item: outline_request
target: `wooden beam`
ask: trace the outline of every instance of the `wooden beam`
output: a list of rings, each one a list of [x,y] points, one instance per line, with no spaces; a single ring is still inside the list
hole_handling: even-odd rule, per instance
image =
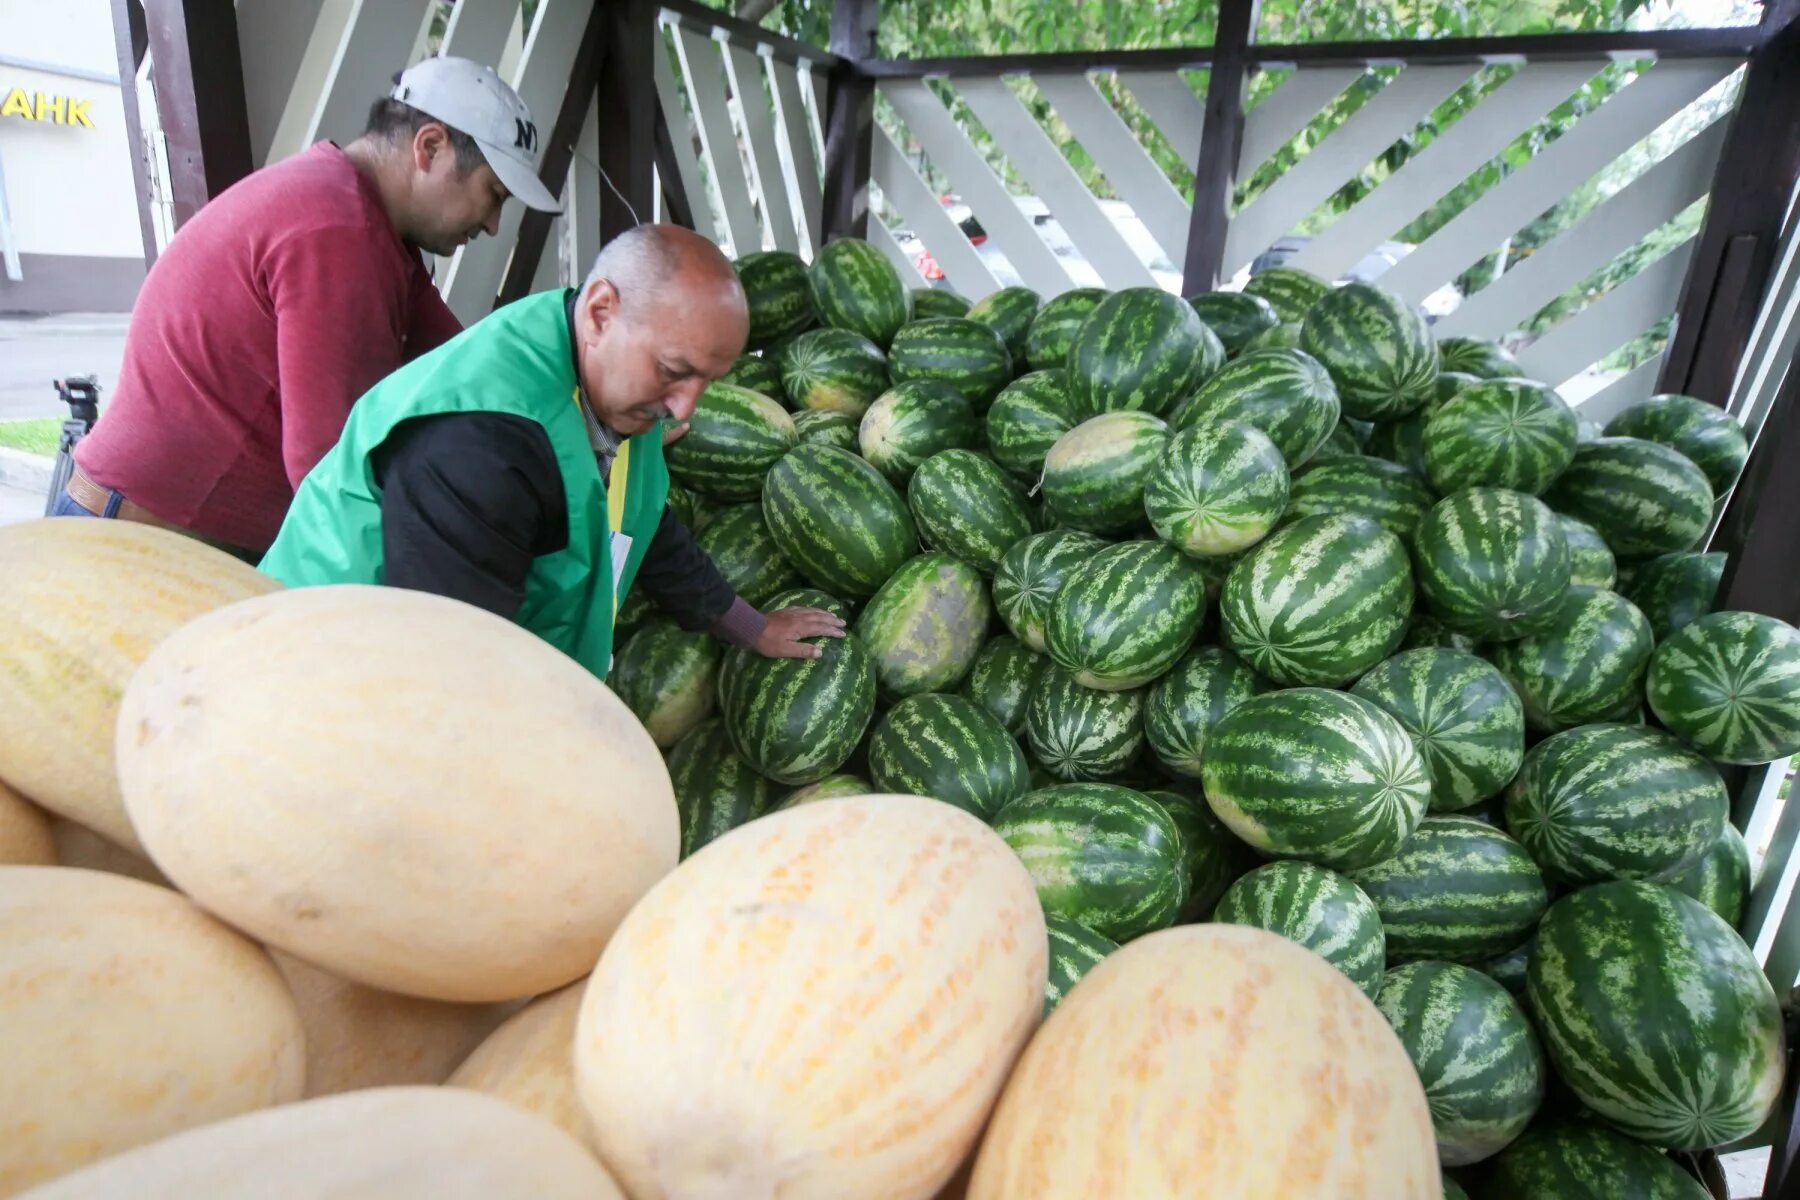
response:
[[[794,64],[809,62],[824,67],[847,65],[840,56],[774,32],[693,0],[660,0],[659,7],[664,16],[705,36],[723,35],[727,40],[746,48],[766,47],[775,57]]]
[[[864,237],[868,228],[868,185],[871,168],[874,125],[874,80],[861,66],[875,55],[879,17],[879,0],[834,0],[831,23],[831,51],[844,61],[831,71],[827,89],[821,245],[835,237]]]
[[[113,24],[121,94],[139,218],[143,257],[147,266],[157,258],[154,213],[155,202],[151,192],[146,157],[150,150],[144,140],[138,100],[137,72],[148,46],[148,36],[144,11],[140,0],[112,0]]]
[[[602,174],[601,245],[636,225],[653,221],[656,93],[652,74],[653,55],[667,52],[656,27],[654,6],[647,0],[599,0],[595,10],[606,9],[610,16],[605,67],[599,78],[601,115],[599,161]]]
[[[1795,564],[1800,563],[1800,471],[1794,468],[1800,461],[1800,365],[1791,366],[1760,431],[1743,474],[1729,498],[1710,547],[1728,554],[1715,608],[1738,609],[1764,613],[1800,625],[1800,588],[1795,587]]]
[[[174,223],[177,229],[217,194],[252,171],[253,159],[234,4],[232,0],[145,0],[144,9],[148,51],[152,59],[158,110],[167,150]]]
[[[1183,270],[1183,293],[1188,296],[1218,287],[1238,167],[1244,126],[1248,50],[1254,40],[1260,7],[1258,0],[1221,0],[1214,59],[1210,70],[1201,139],[1196,151],[1194,194]]]

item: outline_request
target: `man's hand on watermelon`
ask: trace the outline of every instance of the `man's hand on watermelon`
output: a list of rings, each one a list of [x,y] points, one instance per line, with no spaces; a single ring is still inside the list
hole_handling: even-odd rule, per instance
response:
[[[816,658],[822,655],[822,647],[805,639],[820,637],[843,638],[847,633],[844,621],[829,611],[808,607],[792,607],[768,614],[764,628],[753,644],[753,649],[765,657]]]

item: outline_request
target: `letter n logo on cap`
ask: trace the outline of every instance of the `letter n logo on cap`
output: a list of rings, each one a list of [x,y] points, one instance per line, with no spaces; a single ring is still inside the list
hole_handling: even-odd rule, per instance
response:
[[[537,131],[534,123],[520,118],[515,118],[515,148],[522,148],[535,154],[538,138]]]

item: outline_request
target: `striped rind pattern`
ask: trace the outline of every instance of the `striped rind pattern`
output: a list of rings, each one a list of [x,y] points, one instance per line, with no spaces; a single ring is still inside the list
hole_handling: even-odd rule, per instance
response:
[[[916,320],[934,317],[966,317],[972,303],[960,294],[947,288],[911,288],[912,304],[912,318]]]
[[[817,319],[807,265],[796,253],[776,250],[754,252],[740,257],[734,264],[745,294],[749,315],[748,343],[754,347],[789,338],[811,328]]]
[[[968,449],[948,449],[935,454],[919,466],[908,486],[908,502],[923,541],[929,546],[950,552],[991,576],[1005,551],[1032,532],[1032,521],[1024,496],[991,459]]]
[[[1647,619],[1627,600],[1608,589],[1570,586],[1546,630],[1490,648],[1490,659],[1521,697],[1528,726],[1542,732],[1554,732],[1594,722],[1628,720],[1638,711],[1654,639]]]
[[[1441,372],[1464,374],[1484,380],[1524,377],[1524,370],[1511,353],[1495,342],[1466,337],[1451,337],[1438,340]]]
[[[1309,460],[1327,440],[1341,417],[1337,388],[1323,366],[1307,352],[1295,348],[1252,351],[1231,362],[1205,380],[1170,418],[1178,430],[1223,420],[1239,420],[1261,429],[1278,447],[1291,470]]]
[[[1241,559],[1227,577],[1219,599],[1223,641],[1261,675],[1286,686],[1336,686],[1347,683],[1389,655],[1403,636],[1413,603],[1413,576],[1407,553],[1397,537],[1366,518],[1335,514],[1306,517],[1269,537]]]
[[[1450,629],[1429,611],[1416,611],[1400,646],[1402,650],[1436,647],[1474,652],[1479,644],[1476,639]]]
[[[665,451],[669,473],[686,487],[723,500],[752,500],[759,497],[767,470],[798,442],[793,417],[779,404],[760,393],[729,384],[713,383],[704,390],[692,417],[688,433]]]
[[[1783,1070],[1782,1020],[1776,996],[1752,952],[1722,920],[1697,901],[1661,885],[1628,881],[1603,884],[1573,893],[1554,904],[1539,927],[1528,975],[1527,998],[1552,1062],[1579,1099],[1615,1127],[1654,1146],[1690,1151],[1721,1145],[1755,1133],[1780,1098]]]
[[[1284,321],[1254,336],[1244,346],[1244,353],[1260,350],[1275,349],[1300,349],[1302,326],[1296,321]]]
[[[781,354],[782,383],[787,399],[795,408],[842,412],[859,419],[874,400],[890,385],[886,356],[875,343],[858,334],[842,329],[818,329],[799,335]]]
[[[759,774],[734,749],[722,719],[714,718],[696,727],[669,751],[667,764],[678,807],[681,835],[680,856],[683,860],[718,837],[772,809],[780,794],[777,785]]]
[[[1376,422],[1365,446],[1366,454],[1393,462],[1424,478],[1425,466],[1423,443],[1424,431],[1434,410],[1430,406],[1392,422]]]
[[[1662,731],[1639,726],[1592,724],[1553,735],[1532,748],[1506,796],[1505,825],[1554,882],[1580,885],[1618,879],[1649,879],[1676,871],[1712,846],[1728,816],[1728,797],[1723,782],[1711,764]]]
[[[794,421],[799,443],[828,445],[853,453],[859,452],[858,436],[859,422],[848,414],[840,412],[808,409],[794,414]]]
[[[1760,613],[1729,611],[1707,615],[1689,623],[1654,650],[1648,675],[1647,699],[1659,722],[1709,759],[1736,764],[1762,764],[1800,752],[1800,633],[1785,622]]]
[[[1553,508],[1594,526],[1619,558],[1636,558],[1690,549],[1703,534],[1712,516],[1714,497],[1703,471],[1682,454],[1658,443],[1635,438],[1605,437],[1579,445],[1570,466],[1544,495]]]
[[[974,567],[947,553],[924,553],[903,564],[869,601],[852,628],[873,656],[879,694],[895,700],[922,692],[951,692],[966,674],[985,639],[992,610],[986,583]]]
[[[1085,687],[1077,681],[1073,673],[1049,663],[1026,705],[1026,735],[1033,758],[1054,778],[1065,781],[1091,781],[1115,775],[1132,765],[1143,746],[1142,716],[1143,691],[1108,692]]]
[[[1149,688],[1146,694],[1143,718],[1146,739],[1156,757],[1167,770],[1185,779],[1200,780],[1207,739],[1213,726],[1239,704],[1267,687],[1246,664],[1230,651],[1218,646],[1194,647]]]
[[[1201,922],[1208,918],[1226,888],[1248,864],[1249,850],[1228,831],[1202,800],[1169,790],[1151,790],[1144,793],[1163,806],[1180,832],[1187,896],[1178,919],[1183,923]]]
[[[878,248],[861,239],[843,238],[821,247],[814,256],[809,274],[816,310],[821,324],[859,334],[884,348],[911,317],[912,295],[903,283],[896,268]]]
[[[1045,656],[1032,650],[1010,634],[1002,634],[989,640],[978,654],[961,689],[962,693],[994,717],[1016,738],[1024,735],[1026,705],[1049,662]]]
[[[1354,451],[1341,457],[1323,458],[1324,450],[1291,483],[1288,516],[1294,519],[1319,514],[1336,513],[1367,517],[1409,543],[1420,521],[1437,501],[1421,477],[1407,468],[1385,459],[1362,455]]]
[[[1662,394],[1627,408],[1610,419],[1604,429],[1605,435],[1639,438],[1663,444],[1683,454],[1697,465],[1706,476],[1715,496],[1721,496],[1734,484],[1744,468],[1750,448],[1740,422],[1719,407],[1693,397],[1676,394]]]
[[[1027,359],[1027,337],[1042,303],[1041,295],[1031,289],[1017,285],[999,288],[974,304],[964,315],[993,329],[1006,345],[1014,369],[1023,373]]]
[[[1189,297],[1189,302],[1206,325],[1218,336],[1228,356],[1235,356],[1241,353],[1251,339],[1280,324],[1281,318],[1268,300],[1254,293],[1214,291]]]
[[[699,548],[706,553],[736,593],[754,606],[760,606],[777,593],[800,584],[800,577],[766,523],[762,506],[752,503],[732,506],[719,515],[695,540]]]
[[[1645,614],[1659,643],[1668,639],[1688,623],[1713,610],[1727,558],[1723,551],[1667,553],[1636,564],[1628,581],[1621,573],[1618,589]]]
[[[1325,441],[1307,462],[1307,467],[1335,459],[1362,455],[1362,448],[1351,427],[1341,417]]]
[[[720,643],[705,632],[686,632],[666,618],[657,618],[623,642],[606,677],[607,685],[627,704],[659,747],[668,749],[713,713],[717,698],[717,675],[722,655]]]
[[[1035,485],[1043,473],[1045,457],[1058,439],[1077,425],[1065,374],[1061,369],[1033,371],[1013,381],[995,398],[986,415],[987,450],[1000,466],[1029,484]]]
[[[836,595],[857,598],[871,595],[918,550],[917,531],[905,501],[875,468],[847,450],[808,444],[790,452],[770,470],[765,482],[762,512],[777,543],[810,582]]]
[[[1120,411],[1089,418],[1058,438],[1046,455],[1041,488],[1050,512],[1062,525],[1102,535],[1119,535],[1145,525],[1144,488],[1156,468],[1168,439],[1168,427],[1162,420],[1146,412]]]
[[[1016,740],[997,719],[966,697],[930,693],[907,697],[887,712],[871,733],[868,755],[870,778],[881,793],[922,795],[963,809],[987,821],[1005,804],[1030,790],[1028,766]]]
[[[1241,703],[1214,726],[1202,764],[1204,793],[1215,814],[1242,840],[1272,855],[1299,858],[1350,871],[1394,855],[1418,826],[1427,809],[1430,785],[1421,759],[1402,725],[1373,704],[1346,693],[1317,688],[1297,688],[1255,696]]]
[[[947,383],[931,380],[916,380],[897,384],[878,397],[863,416],[857,429],[856,449],[896,487],[904,487],[917,467],[932,455],[946,449],[972,447],[978,436],[977,418],[967,398]]]
[[[1601,588],[1613,588],[1617,579],[1617,563],[1605,540],[1592,527],[1571,517],[1561,516],[1561,523],[1570,552],[1571,584]]]
[[[859,776],[848,774],[837,774],[829,776],[813,784],[795,789],[781,802],[780,807],[784,809],[818,801],[854,796],[873,794],[872,784]]]
[[[1556,514],[1535,497],[1503,489],[1473,489],[1453,494],[1438,503],[1420,522],[1413,539],[1420,592],[1433,614],[1453,630],[1490,640],[1514,639],[1552,626],[1568,588],[1571,567],[1566,536]]]
[[[1662,877],[1657,881],[1700,902],[1735,929],[1742,924],[1750,893],[1752,874],[1747,843],[1735,826],[1727,822],[1722,827],[1719,838],[1707,850],[1674,873]]]
[[[1051,660],[1076,674],[1077,681],[1086,686],[1114,692],[1139,688],[1167,671],[1187,650],[1199,630],[1206,602],[1204,580],[1181,553],[1159,541],[1132,541],[1108,547],[1074,567],[1051,603],[1046,646]]]
[[[1477,968],[1516,997],[1522,998],[1526,987],[1526,977],[1531,953],[1532,939],[1528,938],[1518,946],[1502,954],[1491,957],[1478,964]]]
[[[1043,1016],[1048,1017],[1062,999],[1088,971],[1118,947],[1117,943],[1068,918],[1053,914],[1046,914],[1045,921],[1049,942],[1049,965]]]
[[[1161,416],[1167,413],[1203,379],[1220,368],[1225,358],[1223,347],[1185,300],[1155,287],[1136,287],[1113,292],[1092,311],[1071,345],[1068,360],[1071,397],[1083,418],[1117,411],[1139,411]]]
[[[1518,696],[1497,669],[1472,653],[1446,648],[1419,648],[1401,652],[1373,668],[1353,687],[1353,693],[1387,711],[1408,731],[1422,757],[1431,782],[1431,810],[1436,813],[1461,810],[1499,793],[1516,775],[1524,756],[1524,711]]]
[[[779,366],[773,359],[752,355],[744,355],[736,359],[731,370],[715,382],[730,384],[749,389],[778,402],[786,401]]]
[[[1145,511],[1158,536],[1184,553],[1197,557],[1228,555],[1244,551],[1266,536],[1283,514],[1289,499],[1288,471],[1279,449],[1261,430],[1238,420],[1216,420],[1185,429],[1169,438],[1157,466],[1144,486]]]
[[[1280,266],[1267,269],[1252,276],[1243,288],[1243,292],[1261,297],[1272,305],[1283,322],[1300,322],[1315,303],[1333,290],[1330,282],[1298,268]]]
[[[1710,1200],[1711,1193],[1664,1153],[1596,1122],[1544,1121],[1534,1125],[1491,1161],[1486,1173],[1489,1194],[1509,1200],[1575,1200],[1581,1198],[1632,1200]]]
[[[1573,459],[1577,442],[1577,420],[1573,410],[1551,387],[1529,380],[1495,379],[1471,385],[1436,410],[1428,422],[1422,439],[1426,471],[1432,486],[1444,493],[1471,487],[1505,488],[1534,495],[1542,494]]]
[[[1012,363],[1002,336],[989,326],[973,319],[945,317],[915,321],[903,327],[894,337],[888,353],[890,375],[894,381],[935,380],[949,384],[966,397],[977,411],[984,411],[991,400],[1013,377]]]
[[[1544,912],[1549,900],[1543,875],[1524,847],[1504,832],[1472,817],[1428,815],[1394,856],[1351,873],[1351,879],[1369,895],[1382,915],[1390,963],[1433,958],[1472,966],[1524,943]]]
[[[1109,295],[1104,288],[1077,288],[1063,293],[1044,303],[1034,316],[1026,337],[1025,352],[1026,360],[1032,370],[1063,369],[1068,363],[1070,349],[1081,327],[1094,310]]]
[[[1230,884],[1214,910],[1214,922],[1250,926],[1271,932],[1305,947],[1328,961],[1373,999],[1380,988],[1385,964],[1385,936],[1375,903],[1346,876],[1311,862],[1283,861],[1256,868]]]
[[[868,653],[856,638],[813,638],[822,653],[816,658],[769,658],[748,647],[734,647],[725,655],[718,681],[721,714],[734,747],[761,775],[790,786],[814,783],[837,771],[850,758],[874,717],[875,675]]]
[[[1033,534],[1017,542],[1001,558],[993,578],[993,600],[1002,619],[1018,639],[1037,653],[1047,652],[1047,629],[1051,603],[1070,572],[1108,544],[1094,535],[1074,530],[1060,529]]]
[[[1395,420],[1419,409],[1435,398],[1439,363],[1437,346],[1422,316],[1409,304],[1385,289],[1369,284],[1351,283],[1328,293],[1310,308],[1303,320],[1302,347],[1322,363],[1336,385],[1341,406],[1345,414],[1365,420]]]

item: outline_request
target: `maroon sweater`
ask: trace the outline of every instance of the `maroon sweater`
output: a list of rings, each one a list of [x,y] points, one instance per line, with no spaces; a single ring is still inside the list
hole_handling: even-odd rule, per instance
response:
[[[272,543],[299,482],[338,439],[353,402],[392,370],[454,336],[461,327],[436,292],[417,252],[403,244],[382,209],[378,190],[336,145],[321,142],[303,153],[250,175],[215,198],[182,228],[150,271],[133,310],[118,387],[93,431],[76,449],[76,462],[90,478],[162,518],[210,538],[260,553]]]

